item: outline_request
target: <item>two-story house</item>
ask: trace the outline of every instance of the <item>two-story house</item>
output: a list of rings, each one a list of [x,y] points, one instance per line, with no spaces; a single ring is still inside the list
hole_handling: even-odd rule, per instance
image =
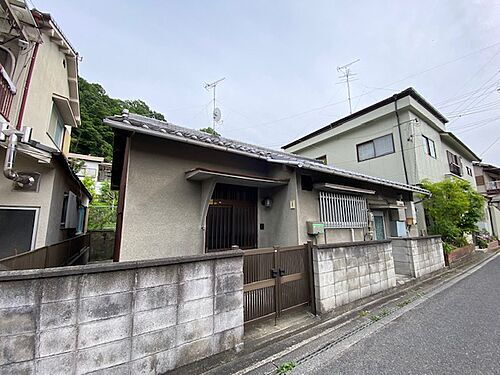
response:
[[[86,209],[91,196],[70,167],[66,156],[69,151],[71,129],[80,124],[80,114],[78,92],[78,55],[50,15],[36,10],[30,10],[25,1],[0,0],[0,159],[3,165],[3,174],[0,178],[0,258],[58,243],[85,231]]]
[[[483,221],[479,223],[480,228],[487,230],[491,234],[497,237],[500,237],[500,168],[491,164],[476,162],[474,165],[474,171],[478,192],[482,194],[487,200],[487,204],[485,208],[485,216]]]
[[[417,185],[423,180],[439,181],[452,176],[466,180],[476,187],[473,171],[473,162],[481,160],[477,155],[452,133],[447,131],[445,126],[448,120],[413,88],[409,88],[403,91],[325,126],[284,146],[283,150],[303,156],[314,158],[327,164],[413,185]],[[422,205],[416,204],[418,229],[425,234],[426,228]],[[407,222],[409,233],[415,233],[415,222]],[[387,233],[392,234],[390,223],[384,223]]]

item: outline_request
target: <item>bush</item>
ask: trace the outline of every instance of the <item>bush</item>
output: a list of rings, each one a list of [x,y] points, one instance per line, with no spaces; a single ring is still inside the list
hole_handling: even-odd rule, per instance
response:
[[[471,234],[477,231],[477,227],[476,223],[484,217],[484,206],[485,200],[480,194],[476,192],[468,182],[457,178],[451,178],[439,182],[433,183],[429,181],[422,181],[422,187],[430,191],[433,195],[423,202],[426,214],[430,221],[429,232],[432,234],[441,235],[445,243],[456,247],[460,247],[468,244],[465,238],[466,234]]]
[[[456,247],[455,247],[452,245],[446,242],[443,242],[443,248],[446,254],[447,253],[451,253]]]
[[[484,249],[488,247],[488,241],[486,239],[479,237],[477,239],[477,243],[480,249]]]

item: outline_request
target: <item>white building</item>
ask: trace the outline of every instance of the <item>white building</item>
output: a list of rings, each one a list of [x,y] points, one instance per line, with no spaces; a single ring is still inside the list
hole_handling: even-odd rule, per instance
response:
[[[417,186],[423,180],[439,181],[450,176],[466,180],[476,187],[473,170],[473,162],[480,160],[478,156],[453,134],[446,130],[447,119],[411,87],[401,92],[327,125],[284,146],[284,150],[303,156],[314,158],[335,166]],[[426,228],[421,205],[417,205],[418,213],[418,227],[424,233]],[[391,229],[385,224],[386,232],[391,233]]]
[[[101,190],[102,183],[105,181],[111,181],[111,173],[112,163],[105,162],[103,157],[99,157],[95,156],[72,153],[69,153],[68,156],[69,159],[82,162],[82,166],[76,171],[77,176],[81,179],[86,177],[90,177],[94,181],[96,192],[99,194]]]

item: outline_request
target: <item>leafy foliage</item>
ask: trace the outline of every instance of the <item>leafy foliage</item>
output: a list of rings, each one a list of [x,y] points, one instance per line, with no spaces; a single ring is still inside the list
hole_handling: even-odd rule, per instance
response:
[[[280,375],[284,375],[292,371],[296,366],[295,362],[291,361],[290,361],[282,363],[280,366],[277,367],[276,372],[276,373]]]
[[[432,193],[432,197],[424,201],[424,206],[427,215],[431,223],[429,230],[432,234],[437,234],[442,236],[444,241],[449,245],[459,247],[464,245],[465,240],[464,236],[477,231],[476,223],[484,217],[484,199],[480,194],[473,190],[472,186],[467,182],[460,179],[446,179],[440,182],[432,183],[428,180],[422,182],[422,187],[428,190]]]
[[[92,200],[89,206],[88,230],[114,229],[116,225],[116,211],[118,200],[118,192],[111,190],[110,181],[102,181],[100,191],[98,194],[95,187],[95,181],[90,177],[84,177],[83,183],[92,196]]]
[[[206,127],[206,128],[199,129],[199,130],[208,134],[214,135],[216,136],[220,136],[220,133],[219,133],[214,129],[210,127]]]
[[[81,125],[72,131],[71,152],[89,155],[102,156],[109,162],[112,158],[113,130],[108,126],[103,124],[103,119],[108,116],[117,115],[121,114],[123,109],[127,109],[131,112],[161,120],[165,120],[163,115],[150,109],[148,105],[142,100],[123,100],[111,98],[107,95],[104,88],[100,84],[87,82],[84,78],[79,77],[79,89],[81,117],[82,121]]]

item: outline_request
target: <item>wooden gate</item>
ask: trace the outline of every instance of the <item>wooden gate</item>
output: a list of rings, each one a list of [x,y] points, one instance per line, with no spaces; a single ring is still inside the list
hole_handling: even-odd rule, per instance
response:
[[[301,246],[279,247],[245,250],[244,255],[244,322],[249,322],[273,315],[278,316],[284,311],[299,306],[309,304],[311,300],[310,287],[310,254],[308,245]]]

